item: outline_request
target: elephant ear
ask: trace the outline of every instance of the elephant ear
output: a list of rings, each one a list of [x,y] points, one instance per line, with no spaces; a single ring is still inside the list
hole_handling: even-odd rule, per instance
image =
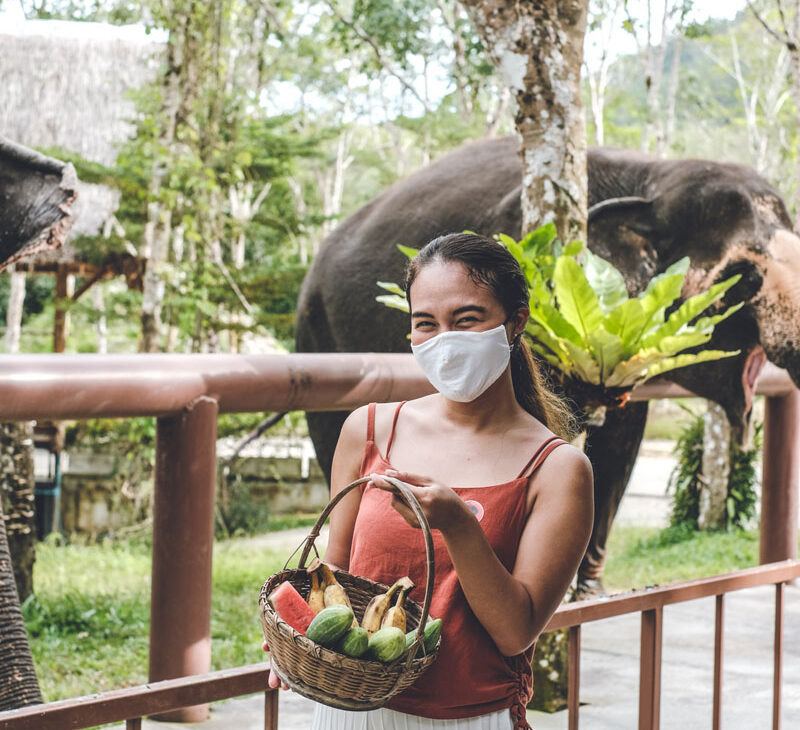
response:
[[[645,289],[649,280],[663,268],[658,252],[663,246],[663,227],[659,225],[655,210],[654,200],[635,196],[604,199],[591,205],[588,211],[588,233],[589,247],[592,252],[611,262],[623,274],[630,296],[636,296]]]

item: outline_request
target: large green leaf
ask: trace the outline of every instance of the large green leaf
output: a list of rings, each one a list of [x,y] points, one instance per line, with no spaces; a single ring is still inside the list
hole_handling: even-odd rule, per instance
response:
[[[388,307],[397,309],[409,313],[409,305],[406,298],[395,295],[378,295],[375,300],[381,303]]]
[[[559,358],[560,362],[566,365],[570,362],[570,353],[566,346],[564,339],[553,334],[547,329],[543,327],[533,320],[529,320],[526,330],[533,340],[540,342],[550,350]]]
[[[696,353],[682,354],[675,357],[663,359],[649,368],[647,373],[648,377],[652,377],[674,369],[688,366],[701,362],[717,360],[735,356],[741,353],[739,350],[733,351],[706,350]]]
[[[713,332],[699,332],[692,330],[686,332],[661,338],[658,342],[653,345],[663,356],[671,356],[681,351],[704,344],[711,338]]]
[[[612,334],[601,327],[594,330],[587,335],[587,343],[594,359],[598,362],[600,373],[600,381],[604,383],[623,356],[623,349],[621,339],[618,335]]]
[[[634,354],[638,347],[646,317],[642,302],[637,298],[625,300],[619,304],[604,318],[603,325],[607,331],[619,336],[623,348],[622,359],[627,358]]]
[[[583,268],[588,282],[596,294],[601,306],[607,315],[616,305],[628,297],[627,288],[623,276],[611,263],[587,250],[584,254]]]
[[[574,364],[574,369],[579,378],[589,383],[597,384],[601,384],[600,375],[600,367],[597,361],[584,349],[567,340],[563,340],[564,343]]]
[[[640,350],[630,358],[619,363],[617,365],[605,382],[606,387],[630,387],[643,379],[647,374],[649,367],[660,360],[664,358],[664,354],[652,348],[647,350]]]
[[[397,248],[405,255],[410,259],[412,259],[419,253],[419,249],[417,249],[400,244],[397,244]]]
[[[664,337],[673,335],[694,319],[712,304],[723,297],[726,291],[740,279],[742,275],[736,275],[714,285],[706,291],[691,297],[682,303],[680,307],[672,313],[664,324],[651,331],[643,341],[645,347],[653,346]]]
[[[530,318],[555,335],[562,338],[567,339],[578,345],[582,345],[584,341],[576,330],[566,319],[557,308],[548,303],[544,303],[531,310]]]
[[[397,284],[393,282],[386,282],[378,281],[377,285],[393,294],[404,297],[405,299],[405,293],[403,289]]]
[[[584,340],[590,332],[602,326],[603,312],[596,294],[591,287],[581,266],[572,257],[560,257],[556,263],[554,275],[554,294],[560,310],[569,323],[575,328]]]
[[[533,258],[543,256],[551,252],[553,243],[557,235],[557,230],[555,224],[551,222],[543,225],[523,237],[519,242],[519,244],[527,256]],[[498,234],[502,236],[506,234]]]

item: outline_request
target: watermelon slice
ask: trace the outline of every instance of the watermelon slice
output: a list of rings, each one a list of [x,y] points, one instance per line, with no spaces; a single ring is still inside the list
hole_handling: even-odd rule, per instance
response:
[[[267,597],[270,604],[280,617],[284,621],[301,634],[305,634],[308,627],[316,615],[315,613],[290,582],[284,581]]]

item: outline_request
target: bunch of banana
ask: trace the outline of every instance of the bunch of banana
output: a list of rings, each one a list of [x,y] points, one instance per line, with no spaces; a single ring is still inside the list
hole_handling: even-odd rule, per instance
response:
[[[344,588],[338,583],[330,566],[315,558],[306,570],[311,574],[312,585],[307,598],[307,603],[317,614],[323,608],[335,605],[344,605],[352,609],[352,605]],[[352,626],[359,626],[354,617]],[[318,574],[322,573],[321,582]]]
[[[402,607],[402,601],[404,594],[413,588],[414,584],[408,577],[404,577],[394,583],[385,593],[374,596],[370,601],[365,610],[361,625],[371,636],[381,628],[385,615],[390,612],[392,598],[398,590],[402,591],[398,604],[399,611],[395,611],[392,615],[398,617],[402,616],[403,624],[405,624],[405,611]],[[387,625],[396,625],[392,623]]]
[[[384,615],[381,621],[381,628],[392,626],[398,628],[405,633],[407,620],[406,613],[403,605],[406,594],[413,588],[413,584],[407,577],[400,580],[400,584],[395,605],[389,608]]]

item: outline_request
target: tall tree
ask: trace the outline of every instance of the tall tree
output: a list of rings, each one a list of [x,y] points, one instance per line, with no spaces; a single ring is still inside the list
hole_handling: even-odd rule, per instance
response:
[[[644,19],[634,17],[633,0],[625,0],[626,28],[635,40],[642,65],[647,99],[646,118],[641,141],[641,150],[654,152],[659,156],[664,156],[670,148],[674,139],[676,107],[675,101],[678,88],[682,42],[687,20],[693,5],[693,0],[643,0]],[[666,85],[664,88],[664,74],[668,48],[672,53]]]
[[[747,0],[747,5],[770,36],[786,48],[790,59],[792,86],[792,93],[795,109],[795,128],[800,127],[800,0],[770,0],[765,6],[776,12],[778,20],[774,22],[751,1]],[[796,164],[795,171],[794,215],[800,214],[800,148],[794,154]]]
[[[583,111],[580,93],[580,79],[588,0],[540,0],[521,4],[508,0],[464,0],[466,6],[490,56],[511,92],[515,105],[515,123],[520,142],[523,175],[521,196],[523,234],[553,220],[562,240],[578,237],[585,241],[587,196],[586,185],[586,143]]]

